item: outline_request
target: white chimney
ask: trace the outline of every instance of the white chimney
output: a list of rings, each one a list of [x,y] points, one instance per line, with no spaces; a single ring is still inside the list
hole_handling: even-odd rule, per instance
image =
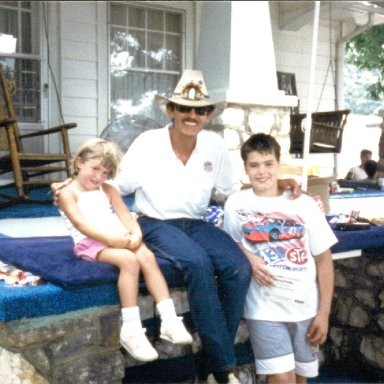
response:
[[[201,2],[200,25],[197,48],[196,69],[203,70],[208,89],[213,98],[231,102],[244,104],[277,106],[297,106],[297,96],[286,96],[283,91],[278,90],[276,71],[276,66],[268,1],[222,1],[220,2]]]

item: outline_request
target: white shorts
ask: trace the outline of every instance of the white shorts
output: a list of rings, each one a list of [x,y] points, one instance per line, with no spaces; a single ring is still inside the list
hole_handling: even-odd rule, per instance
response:
[[[308,328],[314,319],[310,319],[298,322],[279,322],[247,319],[247,323],[252,347],[255,358],[256,372],[261,375],[267,375],[288,372],[294,370],[296,374],[308,378],[318,376],[318,363],[317,348],[307,341],[306,335]]]

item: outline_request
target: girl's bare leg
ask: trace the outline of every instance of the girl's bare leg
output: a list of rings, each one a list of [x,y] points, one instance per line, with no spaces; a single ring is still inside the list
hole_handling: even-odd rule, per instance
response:
[[[137,306],[138,292],[138,286],[140,269],[140,265],[136,256],[134,253],[126,249],[105,248],[98,254],[98,261],[114,265],[119,269],[119,275],[117,284],[122,308]]]
[[[108,263],[114,265],[119,268],[118,287],[122,310],[122,326],[120,332],[120,344],[136,359],[142,361],[152,361],[158,358],[158,354],[149,341],[146,336],[140,320],[140,311],[137,305],[140,267],[137,257],[134,253],[126,249],[120,249],[106,248],[98,254],[98,261]]]
[[[142,243],[141,245],[135,252],[139,262],[141,270],[142,271],[146,286],[148,290],[154,299],[156,303],[158,303],[163,300],[170,298],[170,295],[167,283],[158,265],[155,257],[153,253]]]

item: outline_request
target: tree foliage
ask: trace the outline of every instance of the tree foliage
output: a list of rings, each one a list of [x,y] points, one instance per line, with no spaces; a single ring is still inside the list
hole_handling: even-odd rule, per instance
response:
[[[346,63],[354,65],[360,70],[364,70],[373,71],[377,76],[377,81],[368,85],[367,88],[367,96],[373,100],[382,100],[384,96],[384,25],[378,25],[371,28],[365,32],[351,39],[346,45]]]
[[[377,76],[374,71],[362,70],[358,69],[354,64],[346,64],[344,68],[344,101],[345,107],[349,109],[354,113],[364,115],[376,115],[378,110],[382,107],[384,101],[380,100],[376,101],[367,96],[369,86],[377,81]]]

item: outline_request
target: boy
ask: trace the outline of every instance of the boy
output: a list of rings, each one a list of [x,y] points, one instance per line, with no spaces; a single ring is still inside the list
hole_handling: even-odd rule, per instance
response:
[[[366,179],[368,176],[365,170],[365,163],[372,158],[372,151],[371,151],[367,149],[363,149],[360,153],[360,165],[351,168],[348,172],[345,178],[345,180],[351,180],[356,181]]]
[[[253,277],[247,296],[244,316],[247,320],[258,375],[267,375],[269,383],[306,383],[306,378],[318,376],[318,360],[315,349],[326,340],[334,283],[332,255],[329,248],[338,241],[329,226],[324,215],[311,197],[303,194],[298,198],[293,200],[289,199],[288,192],[280,192],[277,184],[280,158],[280,146],[272,136],[260,133],[252,136],[242,145],[241,154],[252,188],[238,192],[230,196],[225,204],[224,219],[224,228],[239,245],[251,263]]]

